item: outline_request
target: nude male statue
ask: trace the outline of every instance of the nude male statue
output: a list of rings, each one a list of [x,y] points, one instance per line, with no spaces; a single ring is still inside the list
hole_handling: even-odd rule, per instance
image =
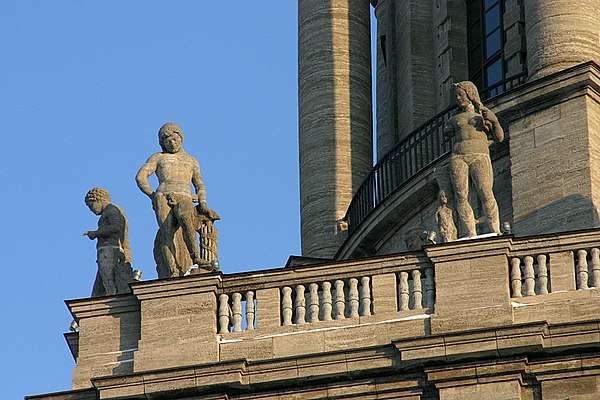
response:
[[[85,203],[93,213],[100,216],[98,223],[98,229],[93,231],[86,231],[83,235],[92,240],[97,239],[97,258],[98,270],[91,297],[98,297],[130,292],[128,284],[134,281],[131,263],[131,256],[128,237],[128,221],[122,209],[111,202],[109,191],[101,188],[93,188],[85,195]]]
[[[456,199],[459,218],[469,238],[477,235],[476,222],[472,208],[468,201],[469,183],[470,176],[476,188],[483,207],[483,211],[492,232],[500,233],[499,213],[497,204],[493,192],[493,171],[488,147],[492,141],[488,140],[489,133],[494,141],[501,142],[505,136],[498,119],[492,111],[482,105],[476,85],[469,81],[465,81],[455,84],[455,99],[461,111],[448,121],[446,135],[456,137],[450,160],[450,173]]]
[[[184,275],[193,264],[210,271],[212,266],[201,257],[196,234],[203,222],[219,219],[218,215],[207,206],[205,186],[203,182],[198,161],[182,149],[183,135],[181,128],[176,123],[166,123],[160,129],[158,135],[161,152],[153,154],[140,169],[136,176],[136,181],[139,189],[151,199],[159,227],[155,244],[155,257],[159,274],[159,278]],[[155,191],[150,187],[148,177],[155,173],[160,184]],[[195,194],[190,190],[193,184]],[[197,207],[192,203],[200,203]]]

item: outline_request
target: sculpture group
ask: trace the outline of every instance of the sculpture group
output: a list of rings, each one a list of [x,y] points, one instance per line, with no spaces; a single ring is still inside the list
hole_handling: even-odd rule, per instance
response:
[[[183,149],[183,132],[176,123],[166,123],[159,129],[158,138],[161,151],[151,155],[138,172],[135,178],[139,189],[150,198],[159,228],[154,243],[154,257],[159,278],[175,277],[189,274],[192,270],[210,272],[218,270],[217,249],[218,245],[217,231],[213,223],[221,217],[207,205],[205,186],[203,182],[198,161]],[[454,213],[449,204],[449,197],[445,190],[439,190],[439,206],[434,214],[440,235],[444,242],[451,242],[460,237],[473,237],[478,235],[476,223],[485,221],[493,233],[501,234],[498,207],[493,192],[493,171],[488,147],[491,143],[503,141],[504,132],[495,114],[482,105],[476,86],[471,82],[465,81],[455,84],[455,97],[459,110],[447,123],[445,135],[454,140],[449,166],[449,175],[456,204],[459,225],[457,230]],[[122,210],[111,202],[109,192],[100,188],[94,188],[87,193],[85,201],[91,211],[100,216],[97,230],[84,232],[90,239],[98,239],[97,250],[98,272],[92,296],[112,295],[127,292],[133,279],[127,231],[127,219]],[[483,218],[476,219],[469,198],[469,181],[476,190],[482,205]],[[407,248],[414,250],[428,241],[426,232],[421,229],[407,238]],[[154,173],[158,179],[158,187],[154,190],[147,179]]]
[[[166,123],[159,129],[158,138],[162,151],[152,155],[140,169],[136,176],[138,188],[151,199],[152,205],[159,227],[154,244],[154,255],[159,279],[185,275],[194,270],[209,272],[218,270],[217,254],[218,250],[217,230],[213,223],[220,218],[218,214],[207,206],[206,191],[202,178],[198,161],[183,150],[183,134],[181,129],[176,123]],[[97,230],[83,233],[91,239],[98,239],[97,250],[98,273],[91,297],[119,294],[129,291],[129,283],[133,281],[133,276],[128,238],[128,222],[123,210],[111,202],[109,193],[105,189],[95,188],[86,193],[85,202],[93,213],[100,216]],[[159,184],[155,191],[151,188],[148,178],[153,174],[157,176]]]

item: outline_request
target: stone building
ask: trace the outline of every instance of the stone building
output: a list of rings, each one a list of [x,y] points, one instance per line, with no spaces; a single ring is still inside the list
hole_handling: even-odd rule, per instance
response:
[[[284,268],[235,274],[217,273],[132,283],[132,294],[67,301],[68,306],[81,330],[65,335],[76,362],[72,391],[28,397],[47,400],[128,399],[293,399],[329,398],[394,399],[600,399],[600,235],[598,209],[600,198],[600,5],[597,0],[375,0],[299,0],[299,112],[302,257],[291,257]],[[436,230],[437,193],[441,189],[449,193],[449,206],[455,207],[448,170],[451,145],[444,137],[444,126],[454,113],[452,84],[469,79],[478,86],[483,102],[499,119],[507,137],[490,148],[500,220],[512,226],[512,233],[435,244],[430,233]],[[370,11],[373,6],[377,17],[376,157],[373,161]],[[470,201],[481,223],[479,199],[470,192]]]

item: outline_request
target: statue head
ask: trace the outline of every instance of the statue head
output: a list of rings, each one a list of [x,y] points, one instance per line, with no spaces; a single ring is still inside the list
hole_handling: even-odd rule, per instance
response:
[[[478,113],[482,113],[480,111],[483,107],[479,94],[477,87],[473,83],[469,81],[462,81],[455,84],[454,85],[455,90],[457,98],[457,102],[460,106],[464,106],[459,102],[461,101],[459,98],[461,94],[461,90],[466,96],[466,99],[472,103]]]
[[[101,214],[107,204],[111,203],[110,195],[108,191],[102,188],[97,187],[88,191],[85,197],[85,203],[92,212],[97,215]]]
[[[438,193],[438,197],[441,205],[445,205],[448,203],[447,196],[446,192],[442,189],[440,189]]]
[[[164,124],[160,129],[158,133],[159,143],[161,148],[164,152],[173,153],[177,153],[182,149],[183,135],[182,131],[178,124],[170,122]]]

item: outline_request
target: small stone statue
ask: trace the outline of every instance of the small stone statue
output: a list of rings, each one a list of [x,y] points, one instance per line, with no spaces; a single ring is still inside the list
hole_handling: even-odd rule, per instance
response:
[[[134,281],[131,263],[131,256],[128,237],[128,221],[122,209],[118,206],[111,203],[110,195],[107,190],[100,188],[93,188],[85,195],[85,203],[93,213],[100,216],[98,223],[98,229],[94,231],[86,231],[83,235],[92,240],[97,239],[97,257],[98,271],[92,292],[92,297],[106,296],[130,292],[128,284]]]
[[[203,182],[198,161],[182,149],[183,135],[181,128],[176,123],[166,123],[159,130],[158,137],[162,152],[153,154],[140,169],[136,176],[138,188],[151,199],[159,227],[154,246],[154,254],[159,278],[182,276],[194,265],[206,270],[211,271],[217,256],[217,237],[216,228],[211,224],[216,220],[220,219],[219,215],[207,206],[205,186]],[[151,187],[148,177],[156,173],[159,184],[155,192]],[[197,232],[201,233],[202,253],[198,246]],[[195,195],[191,193],[190,185],[194,185]],[[196,207],[193,203],[200,203]]]
[[[446,132],[447,137],[456,137],[450,160],[450,174],[456,199],[459,219],[466,232],[467,237],[477,236],[476,221],[472,208],[468,201],[469,185],[469,177],[471,178],[476,188],[483,207],[484,214],[492,232],[500,233],[499,213],[497,204],[493,192],[493,171],[488,146],[493,142],[488,139],[488,133],[494,141],[501,142],[504,137],[504,133],[496,115],[482,104],[476,87],[471,81],[463,81],[454,85],[456,101],[461,111],[448,121]]]
[[[457,240],[457,230],[455,225],[453,213],[452,209],[447,206],[448,201],[447,196],[444,190],[440,190],[438,194],[439,198],[440,205],[436,211],[435,216],[439,231],[444,243]]]
[[[405,244],[408,251],[413,251],[420,250],[424,244],[428,244],[427,241],[428,233],[423,226],[418,226],[411,229],[406,233],[405,238]]]

